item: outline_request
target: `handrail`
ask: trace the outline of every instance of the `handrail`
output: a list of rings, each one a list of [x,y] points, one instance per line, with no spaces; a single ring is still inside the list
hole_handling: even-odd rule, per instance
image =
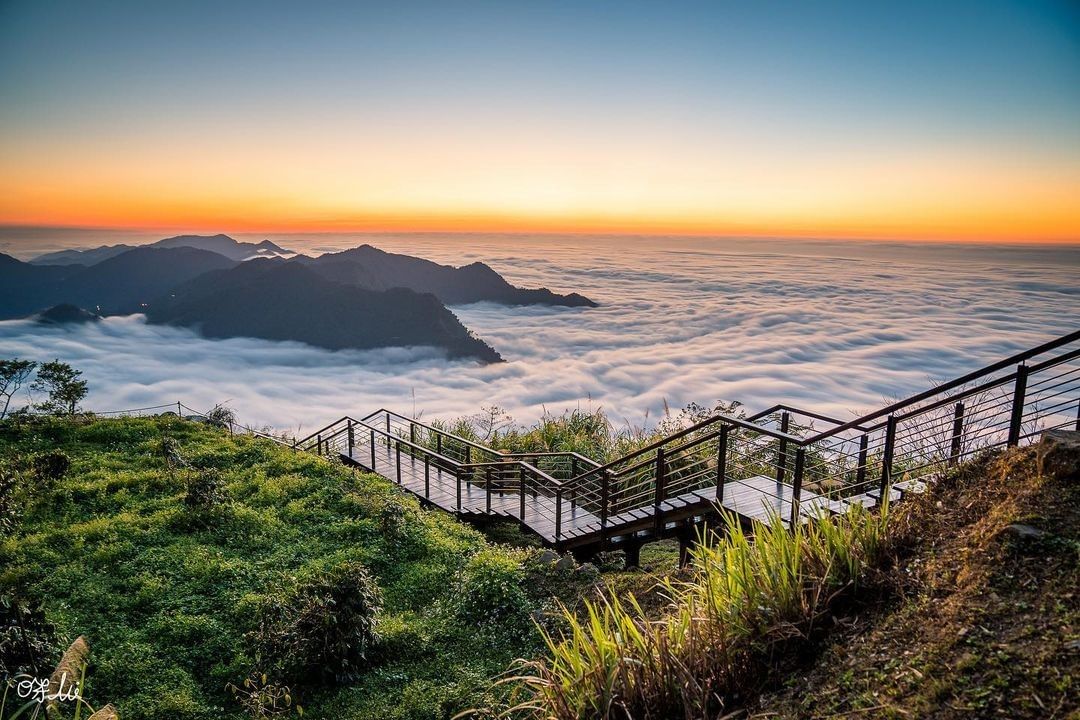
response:
[[[810,411],[794,406],[782,403],[778,403],[765,410],[756,413],[745,418],[746,420],[755,421],[761,419],[779,411],[787,411],[791,413],[808,417],[830,423],[836,425],[841,425],[846,422],[814,411]],[[857,428],[855,429],[865,430],[865,428]]]
[[[302,444],[320,435],[336,425],[349,419],[348,415],[341,418],[333,422],[303,438],[295,441],[297,445]]]
[[[563,487],[564,483],[531,464],[523,461],[508,461],[506,462],[474,463],[458,465],[461,470],[469,470],[490,467],[522,467],[530,470],[534,473],[553,483],[557,487]]]
[[[745,420],[725,415],[715,415],[680,431],[667,436],[646,446],[577,476],[566,481],[568,485],[599,472],[609,470],[615,466],[632,458],[651,452],[673,440],[683,437],[711,424],[718,423],[749,429],[774,438],[794,443],[801,443],[802,439],[784,432],[773,430],[759,426]]]
[[[440,460],[459,469],[464,465],[456,460],[443,455],[426,447],[412,442],[406,439],[393,435],[382,429],[367,424],[366,422],[349,418],[357,425],[384,436],[394,441],[403,445],[417,450],[429,456]]]
[[[546,457],[565,456],[572,457],[598,468],[600,463],[575,451],[515,452],[510,452],[498,450],[435,427],[421,421],[385,408],[380,409],[364,417],[364,421],[369,420],[383,413],[387,414],[408,422],[413,425],[426,429],[484,452],[508,458],[521,457]]]
[[[415,419],[390,410],[385,408],[381,408],[362,419],[368,420],[382,413],[399,418],[419,427],[421,427],[472,447],[485,452],[497,454],[502,454],[497,451],[478,443],[432,426]]]
[[[1080,339],[1080,331],[1075,331],[1066,335],[987,366],[894,403],[888,406],[826,431],[806,440],[805,444],[819,441],[849,429],[857,428],[868,421],[892,414],[897,410],[966,384],[987,375],[1021,363],[1031,358]]]
[[[535,452],[527,451],[515,452],[493,451],[505,457],[515,458],[518,457],[571,457],[591,465],[595,468],[601,467],[600,463],[575,451],[553,451]]]

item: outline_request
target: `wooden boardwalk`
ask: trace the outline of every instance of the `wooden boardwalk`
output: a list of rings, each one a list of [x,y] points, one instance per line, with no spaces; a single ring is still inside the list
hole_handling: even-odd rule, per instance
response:
[[[675,536],[684,544],[694,525],[727,510],[741,522],[778,521],[790,526],[824,515],[839,514],[856,505],[870,509],[918,491],[959,463],[989,449],[1029,443],[1043,431],[1068,428],[1080,431],[1080,329],[847,422],[780,403],[753,415],[716,413],[603,463],[563,447],[506,453],[454,433],[438,423],[431,424],[383,408],[361,418],[345,416],[302,439],[289,442],[270,437],[297,450],[338,458],[379,474],[433,506],[463,517],[490,516],[512,518],[555,548],[585,555],[603,548],[624,547],[629,555],[646,540]],[[825,423],[824,430],[813,429],[813,422]]]
[[[550,545],[565,547],[594,544],[608,538],[623,538],[641,534],[660,534],[717,512],[717,489],[716,485],[681,494],[660,502],[662,527],[657,528],[656,506],[650,505],[611,515],[602,528],[600,517],[571,501],[563,501],[558,534],[555,527],[556,499],[543,494],[522,493],[519,487],[501,488],[494,484],[490,493],[484,484],[458,480],[454,473],[406,453],[399,453],[386,443],[377,441],[373,454],[369,440],[355,445],[352,452],[341,452],[341,460],[380,475],[429,504],[456,515],[505,517],[516,521]],[[775,479],[756,476],[725,483],[719,505],[746,521],[768,521],[774,517],[787,524],[792,512],[792,487]],[[805,518],[843,512],[852,502],[871,508],[878,501],[869,494],[840,500],[832,500],[804,489],[800,497],[800,514]]]

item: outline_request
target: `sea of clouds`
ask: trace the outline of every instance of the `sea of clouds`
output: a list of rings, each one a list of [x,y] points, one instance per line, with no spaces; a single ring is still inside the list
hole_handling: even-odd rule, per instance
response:
[[[428,418],[471,414],[495,403],[523,422],[571,408],[603,408],[615,422],[641,426],[657,421],[667,407],[739,399],[753,411],[783,401],[845,418],[1070,331],[1080,325],[1080,254],[1076,250],[781,241],[700,241],[665,239],[390,236],[365,240],[389,250],[413,253],[456,265],[482,258],[516,284],[582,292],[601,304],[599,308],[505,307],[484,303],[452,308],[465,324],[502,353],[508,363],[486,366],[446,360],[431,347],[329,352],[298,344],[245,339],[206,340],[185,329],[147,325],[140,316],[110,318],[95,324],[66,328],[42,326],[29,321],[0,322],[0,356],[65,360],[83,370],[92,390],[85,406],[102,412],[181,401],[198,409],[228,402],[246,423],[293,431],[312,429],[346,413],[363,415],[382,406]],[[342,237],[282,238],[271,239],[309,252],[359,244]]]

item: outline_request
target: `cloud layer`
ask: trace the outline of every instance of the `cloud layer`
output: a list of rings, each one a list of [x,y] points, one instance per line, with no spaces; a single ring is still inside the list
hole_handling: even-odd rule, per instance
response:
[[[0,322],[0,356],[65,360],[84,370],[92,391],[86,406],[106,411],[181,400],[196,408],[227,400],[245,422],[293,430],[309,429],[347,413],[362,414],[383,406],[431,418],[474,413],[480,406],[496,402],[522,421],[576,406],[604,408],[616,420],[639,424],[656,420],[664,407],[736,399],[757,410],[781,400],[842,417],[880,405],[884,398],[908,394],[1076,328],[1080,299],[1074,250],[1030,250],[1003,255],[1000,248],[928,249],[916,247],[806,244],[729,246],[681,241],[664,244],[613,240],[531,242],[500,238],[446,240],[384,237],[378,245],[457,264],[482,258],[515,283],[583,293],[603,304],[597,309],[511,308],[481,304],[453,308],[465,324],[501,352],[510,362],[485,368],[466,362],[448,362],[433,348],[329,352],[301,345],[246,339],[207,341],[186,330],[146,325],[139,317],[111,318],[101,323],[69,329],[42,327],[28,321]]]

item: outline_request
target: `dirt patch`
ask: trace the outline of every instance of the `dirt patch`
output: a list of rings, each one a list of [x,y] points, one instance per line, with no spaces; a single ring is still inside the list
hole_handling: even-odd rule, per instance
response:
[[[830,621],[836,629],[823,649],[813,655],[810,664],[786,674],[785,686],[762,698],[748,716],[755,718],[970,718],[974,717],[1065,718],[1080,716],[1077,692],[1080,687],[1080,483],[1080,454],[1071,437],[974,461],[938,483],[926,496],[897,507],[891,562],[874,581],[878,597]]]

